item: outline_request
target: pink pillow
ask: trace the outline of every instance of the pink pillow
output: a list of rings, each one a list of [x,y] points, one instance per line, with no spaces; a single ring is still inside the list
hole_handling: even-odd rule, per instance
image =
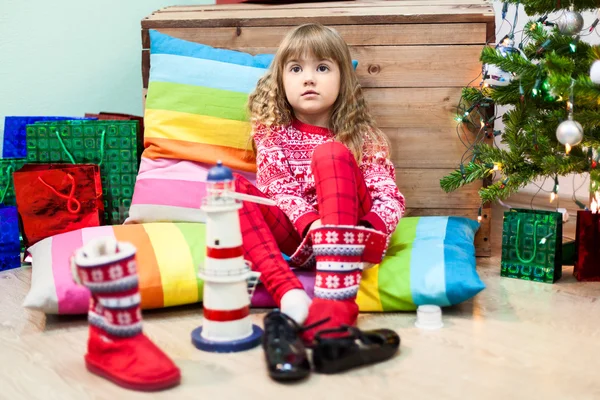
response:
[[[206,193],[205,182],[208,170],[212,165],[191,161],[159,158],[159,159],[142,158],[135,186],[129,217],[124,224],[152,222],[205,222],[205,215],[199,208]],[[254,173],[233,170],[245,177],[251,182],[255,183],[256,177]]]

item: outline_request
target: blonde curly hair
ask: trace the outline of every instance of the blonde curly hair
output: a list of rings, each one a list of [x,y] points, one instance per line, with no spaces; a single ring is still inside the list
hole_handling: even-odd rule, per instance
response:
[[[340,92],[334,104],[328,128],[334,133],[335,139],[350,149],[356,160],[360,162],[365,144],[377,151],[383,151],[389,156],[389,143],[384,133],[378,129],[368,109],[361,86],[353,67],[349,49],[342,37],[334,29],[313,23],[299,26],[289,32],[283,39],[268,71],[258,82],[256,88],[249,96],[248,109],[253,128],[259,125],[268,127],[287,126],[292,122],[294,112],[286,97],[283,82],[283,72],[285,64],[290,60],[310,54],[319,59],[330,59],[338,64],[340,71]]]

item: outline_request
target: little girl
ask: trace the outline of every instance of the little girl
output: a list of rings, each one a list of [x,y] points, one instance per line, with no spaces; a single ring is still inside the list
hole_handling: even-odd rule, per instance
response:
[[[249,108],[253,125],[252,135],[257,159],[257,188],[240,176],[236,176],[236,190],[257,196],[265,196],[275,201],[278,207],[245,202],[240,214],[245,256],[261,274],[261,280],[283,312],[301,324],[307,325],[326,319],[325,323],[303,333],[305,341],[310,341],[317,330],[336,328],[342,324],[355,325],[359,309],[355,301],[363,269],[381,261],[389,240],[405,210],[404,198],[396,186],[394,167],[389,158],[388,145],[384,134],[375,126],[353,67],[348,46],[335,30],[316,24],[306,24],[293,29],[283,40],[268,71],[249,98]],[[290,256],[290,265],[301,267],[313,267],[316,261],[316,280],[312,302],[280,253]]]

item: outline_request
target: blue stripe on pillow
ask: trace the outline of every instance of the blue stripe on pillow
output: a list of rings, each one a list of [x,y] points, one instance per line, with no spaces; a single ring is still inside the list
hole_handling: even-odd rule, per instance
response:
[[[410,275],[411,292],[416,305],[433,304],[433,305],[446,306],[451,305],[446,295],[445,264],[444,241],[448,218],[446,217],[429,217],[425,218],[420,218],[417,226],[416,237],[412,245]]]
[[[261,68],[256,68],[206,59],[200,59],[183,56],[179,56],[166,54],[153,54],[151,57],[151,81],[157,81],[192,85],[244,93],[249,93],[255,89],[257,82],[264,74],[266,70]]]
[[[168,54],[220,61],[228,63],[259,68],[268,68],[274,58],[274,54],[261,54],[254,56],[250,54],[233,50],[221,49],[176,38],[159,32],[155,30],[149,30],[151,43],[150,54]]]
[[[150,54],[167,54],[214,60],[252,67],[267,69],[274,58],[274,54],[262,54],[252,55],[248,53],[225,49],[221,49],[176,38],[159,32],[155,30],[149,30],[151,43]],[[355,71],[358,65],[358,60],[351,60]]]
[[[471,219],[459,217],[449,217],[446,230],[445,247],[445,272],[447,292],[447,297],[451,304],[457,304],[471,298],[485,288],[485,284],[481,280],[476,271],[476,263],[474,241],[474,237],[479,227],[479,223]]]

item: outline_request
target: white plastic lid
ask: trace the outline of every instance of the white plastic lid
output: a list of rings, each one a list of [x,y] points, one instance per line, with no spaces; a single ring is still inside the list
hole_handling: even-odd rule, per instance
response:
[[[434,305],[422,305],[417,307],[417,318],[415,324],[417,328],[429,330],[434,330],[443,327],[441,307]]]

